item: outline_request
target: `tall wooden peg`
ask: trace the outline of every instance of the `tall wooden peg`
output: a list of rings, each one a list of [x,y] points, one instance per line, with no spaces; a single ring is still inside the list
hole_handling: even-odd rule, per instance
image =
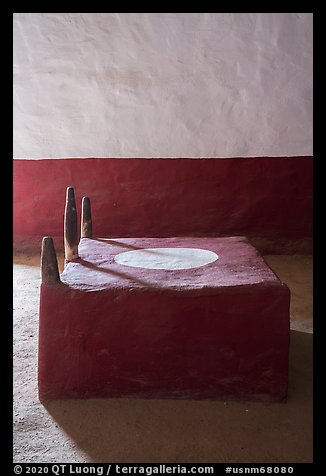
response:
[[[78,241],[77,218],[77,214],[76,205],[73,187],[67,187],[66,196],[66,200],[64,218],[64,238],[65,258],[66,262],[72,261],[78,258]]]

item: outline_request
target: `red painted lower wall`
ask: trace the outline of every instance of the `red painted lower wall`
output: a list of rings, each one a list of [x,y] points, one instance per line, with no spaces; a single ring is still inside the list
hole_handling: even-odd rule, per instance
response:
[[[53,235],[57,247],[61,247],[63,238],[63,217],[66,186],[74,186],[79,217],[82,196],[87,195],[91,200],[94,236],[145,236],[149,237],[187,235],[244,235],[265,243],[285,242],[292,240],[310,239],[312,234],[312,157],[260,157],[256,158],[151,159],[137,158],[86,158],[78,159],[14,160],[14,248],[29,245],[40,246],[42,236]]]

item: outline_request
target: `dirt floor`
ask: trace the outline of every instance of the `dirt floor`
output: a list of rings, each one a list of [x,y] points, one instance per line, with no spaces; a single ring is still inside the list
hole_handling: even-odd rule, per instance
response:
[[[40,273],[39,256],[16,254],[14,258],[14,462],[74,463],[89,462],[107,463],[112,462],[156,463],[163,462],[177,463],[184,462],[210,463],[215,462],[242,462],[277,463],[312,462],[312,260],[310,256],[265,256],[266,261],[291,290],[291,336],[289,382],[289,396],[286,404],[230,403],[214,401],[115,399],[65,400],[47,402],[44,406],[39,402],[37,391],[37,352]],[[58,261],[62,270],[63,259],[61,255]]]

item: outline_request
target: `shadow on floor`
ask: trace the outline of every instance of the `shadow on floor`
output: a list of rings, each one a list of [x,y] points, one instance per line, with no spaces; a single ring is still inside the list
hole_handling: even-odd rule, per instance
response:
[[[166,462],[203,462],[207,463],[218,462],[261,462],[277,463],[312,462],[312,334],[291,331],[289,393],[288,402],[279,404],[238,403],[228,403],[213,401],[120,399],[62,400],[44,402],[45,408],[62,428],[88,456],[91,461],[101,463],[116,461],[121,462],[155,463]]]

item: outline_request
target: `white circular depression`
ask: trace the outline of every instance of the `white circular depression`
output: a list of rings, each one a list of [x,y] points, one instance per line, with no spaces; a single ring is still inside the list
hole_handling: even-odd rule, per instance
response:
[[[115,256],[116,263],[127,266],[151,269],[156,269],[175,270],[197,268],[206,265],[215,261],[218,259],[218,255],[212,251],[194,248],[151,248],[147,249],[140,249],[121,253]]]

